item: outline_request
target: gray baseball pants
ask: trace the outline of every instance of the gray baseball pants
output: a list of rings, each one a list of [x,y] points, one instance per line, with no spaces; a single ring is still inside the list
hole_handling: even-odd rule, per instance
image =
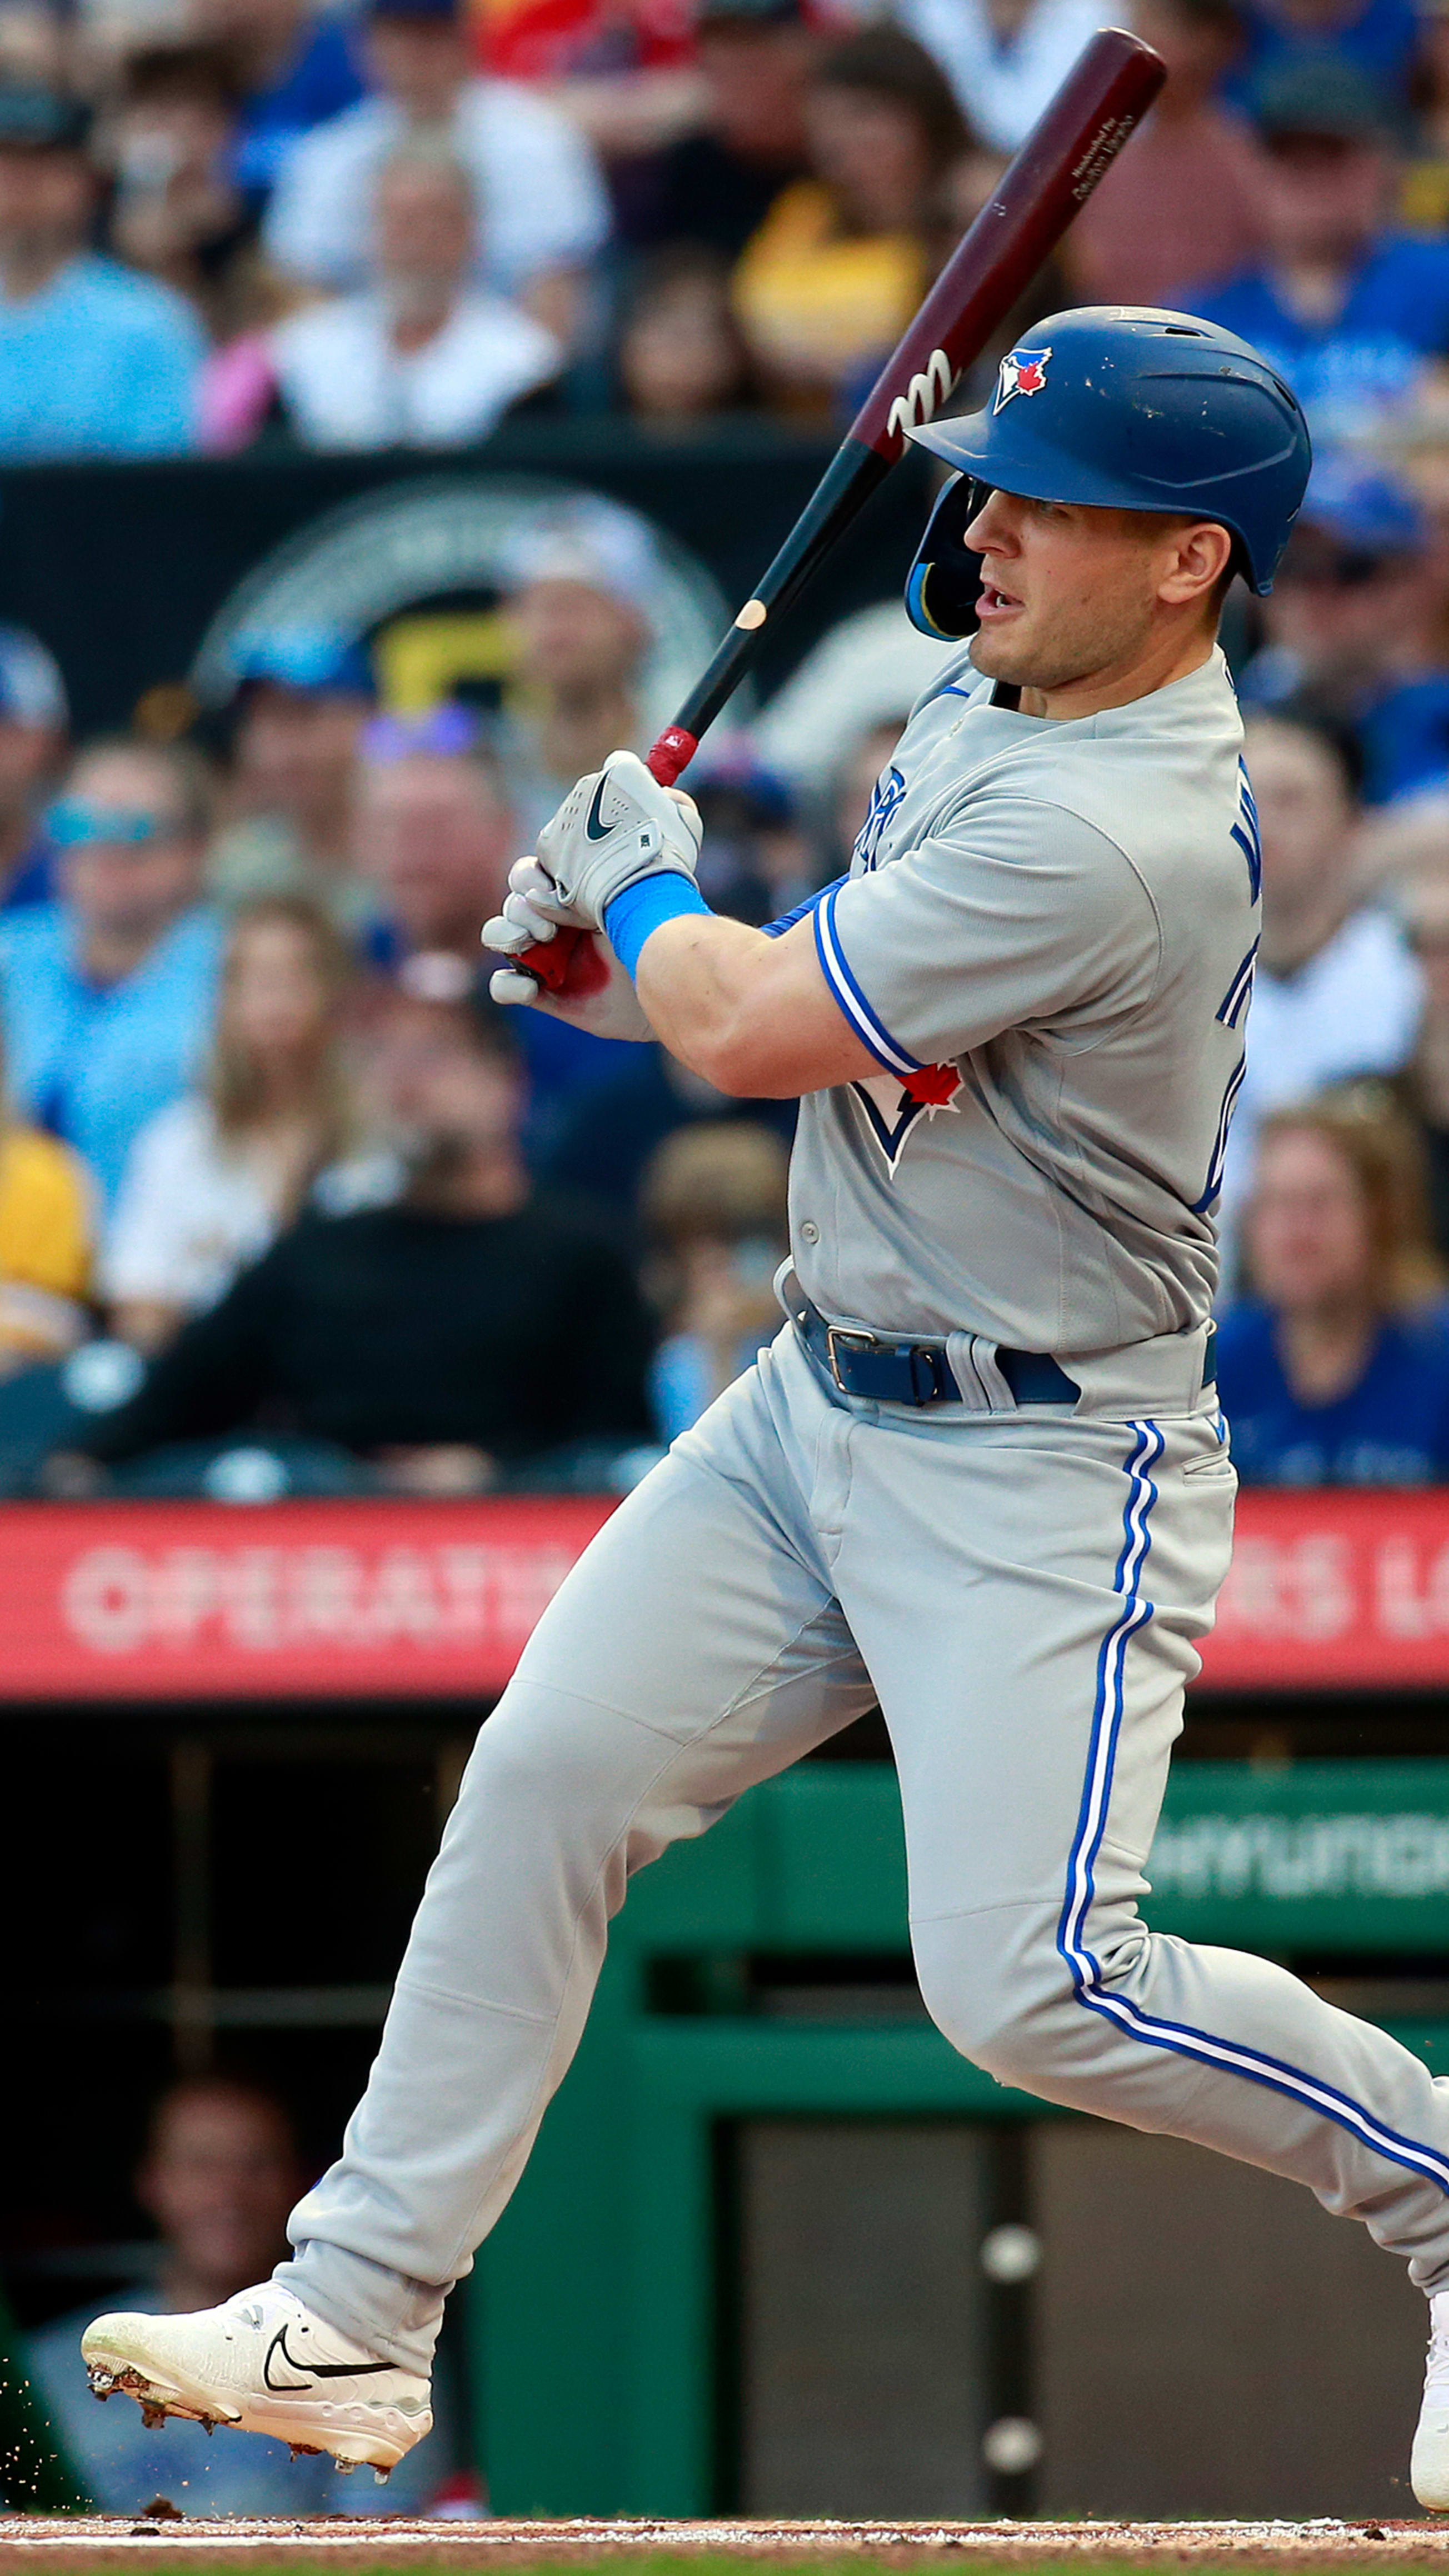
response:
[[[1234,1482],[1213,1410],[1123,1422],[1034,1410],[941,1420],[844,1400],[817,1372],[788,1329],[607,1523],[546,1613],[472,1756],[416,1920],[368,2087],[334,2166],[294,2211],[282,2281],[379,2356],[426,2371],[446,2294],[506,2204],[579,2039],[627,1878],[679,1837],[701,1834],[750,1785],[781,1772],[879,1699],[894,1747],[904,1808],[914,1957],[927,2008],[956,2049],[1001,2079],[1052,2101],[1202,2143],[1307,2184],[1330,2210],[1358,2215],[1428,2292],[1449,2283],[1449,2094],[1411,2053],[1268,1962],[1147,1931],[1136,1910],[1183,1698],[1229,1557]]]

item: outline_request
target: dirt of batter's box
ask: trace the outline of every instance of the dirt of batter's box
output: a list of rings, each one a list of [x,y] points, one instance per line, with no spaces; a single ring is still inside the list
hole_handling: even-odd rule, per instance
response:
[[[1433,2566],[1449,2576],[1449,2521],[1052,2522],[608,2521],[227,2520],[0,2517],[0,2576],[91,2576],[123,2565],[131,2576],[146,2576],[184,2558],[186,2575],[310,2576],[354,2566],[369,2576],[456,2576],[478,2569],[527,2568],[541,2576],[566,2576],[592,2562],[630,2562],[637,2576],[725,2576],[740,2557],[795,2570],[807,2559],[813,2576],[868,2576],[872,2568],[907,2568],[925,2559],[970,2558],[978,2571],[1030,2567],[1036,2576],[1059,2576],[1085,2557],[1097,2573],[1188,2563],[1198,2576],[1275,2576],[1286,2561],[1310,2560],[1348,2566]]]

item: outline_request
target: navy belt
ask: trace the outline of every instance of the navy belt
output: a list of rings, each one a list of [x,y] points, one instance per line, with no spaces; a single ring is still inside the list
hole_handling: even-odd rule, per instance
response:
[[[921,1408],[940,1403],[962,1403],[964,1399],[942,1341],[912,1341],[830,1324],[791,1277],[786,1292],[794,1325],[812,1356],[843,1394],[859,1399]],[[1076,1405],[1081,1390],[1050,1355],[997,1347],[995,1363],[1017,1405]]]

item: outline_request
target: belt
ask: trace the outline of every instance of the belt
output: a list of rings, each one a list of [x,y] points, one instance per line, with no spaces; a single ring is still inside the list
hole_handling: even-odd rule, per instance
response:
[[[966,1400],[949,1362],[944,1340],[907,1340],[828,1323],[792,1275],[786,1291],[790,1316],[807,1350],[843,1394],[860,1399],[922,1408],[941,1403],[960,1403]],[[1076,1405],[1081,1389],[1050,1355],[997,1347],[994,1361],[1016,1405]]]

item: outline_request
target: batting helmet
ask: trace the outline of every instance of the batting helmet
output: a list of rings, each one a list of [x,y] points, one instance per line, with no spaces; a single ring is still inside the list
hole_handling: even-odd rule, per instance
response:
[[[908,581],[906,603],[913,623],[932,636],[955,637],[972,632],[979,577],[962,539],[978,503],[977,486],[1044,500],[1214,520],[1232,535],[1237,566],[1257,594],[1267,593],[1303,497],[1312,457],[1304,412],[1286,383],[1248,343],[1209,322],[1163,310],[1109,306],[1052,315],[1002,361],[992,402],[974,415],[910,429],[911,439],[959,470],[936,504]]]

